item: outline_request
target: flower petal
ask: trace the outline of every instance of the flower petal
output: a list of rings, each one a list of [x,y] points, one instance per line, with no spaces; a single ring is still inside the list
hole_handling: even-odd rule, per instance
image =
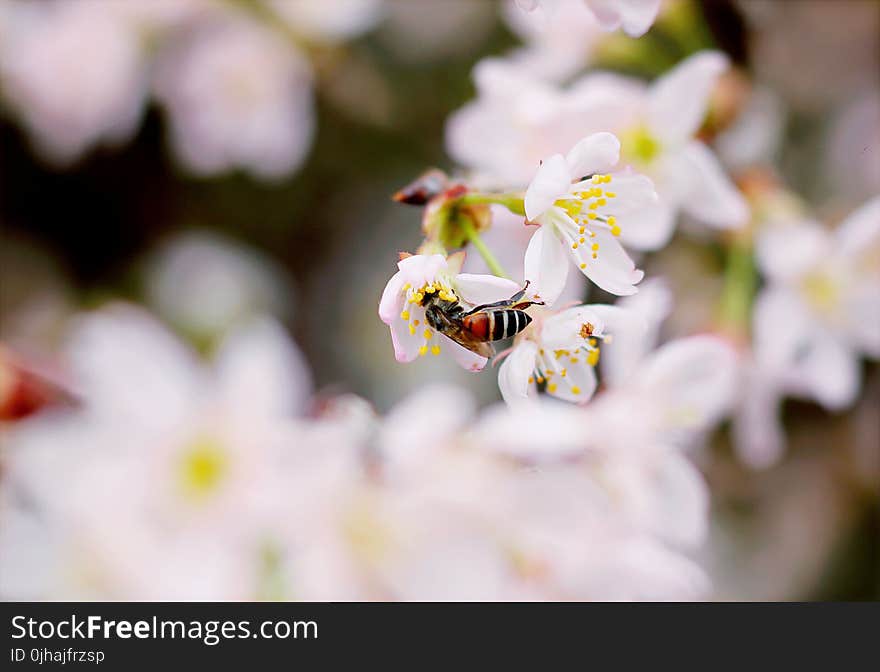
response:
[[[455,289],[461,298],[473,305],[477,305],[495,302],[507,299],[517,292],[521,288],[515,281],[490,275],[464,273],[456,276],[454,280]]]
[[[533,376],[537,354],[538,347],[533,341],[523,341],[516,346],[499,367],[498,378],[499,389],[505,402],[510,405],[516,405],[528,400],[536,391],[534,382],[529,383],[529,378]]]
[[[566,256],[565,249],[554,233],[552,225],[540,226],[532,237],[526,250],[524,259],[525,279],[530,282],[530,292],[545,301],[548,306],[553,305],[565,288],[569,269],[569,265]]]
[[[754,469],[768,468],[778,462],[785,449],[785,436],[779,415],[781,393],[773,381],[764,380],[757,371],[749,375],[745,388],[740,396],[738,411],[734,417],[732,426],[735,451],[742,462]]]
[[[598,173],[608,173],[619,162],[620,148],[620,142],[616,136],[607,132],[599,132],[586,137],[579,141],[567,154],[566,161],[570,175],[577,178]]]
[[[439,335],[442,342],[442,349],[451,354],[456,363],[463,368],[469,371],[476,372],[482,370],[485,366],[488,360],[487,358],[470,351],[444,335]]]
[[[605,326],[598,312],[593,310],[591,306],[577,306],[562,311],[544,320],[541,331],[541,341],[544,347],[551,350],[572,350],[577,349],[584,345],[584,340],[581,334],[582,325],[589,323],[593,328],[593,332],[598,336],[603,335]]]
[[[643,271],[636,269],[635,265],[623,248],[617,238],[608,231],[599,228],[592,240],[600,245],[596,259],[589,258],[586,263],[586,268],[581,270],[591,281],[601,288],[613,294],[623,296],[636,293],[637,289],[635,285],[644,277]],[[569,250],[578,266],[581,261],[574,250]]]
[[[404,320],[398,313],[391,323],[390,328],[395,357],[398,362],[407,363],[414,361],[419,355],[419,349],[424,343],[424,339],[418,329],[414,334],[410,332],[410,323]],[[424,320],[424,308],[411,306],[409,311],[411,319],[419,319],[422,323]]]
[[[660,6],[660,0],[586,0],[586,4],[590,7],[604,31],[611,31],[621,28],[632,37],[638,37],[644,34],[654,22]]]
[[[812,334],[812,340],[805,353],[798,361],[791,377],[797,392],[808,394],[828,410],[841,410],[848,407],[854,402],[861,385],[861,371],[857,357],[853,351],[841,342],[827,334],[817,332]]]
[[[842,253],[848,255],[855,255],[866,252],[868,247],[880,245],[880,195],[870,200],[847,217],[841,224],[836,233]]]
[[[587,363],[585,356],[578,356],[576,364],[564,359],[559,361],[565,364],[565,376],[555,375],[548,383],[546,389],[547,393],[557,398],[574,403],[586,403],[593,395],[597,386],[597,380],[594,367]]]
[[[607,208],[610,214],[621,216],[627,216],[632,213],[641,211],[645,208],[653,206],[658,202],[658,196],[653,181],[649,178],[643,175],[631,173],[616,173],[611,176],[610,188],[616,195]]]
[[[692,432],[702,431],[718,421],[731,406],[735,396],[737,380],[737,354],[724,340],[710,336],[696,336],[669,342],[662,346],[645,361],[639,380],[640,387],[649,396],[665,407],[663,415],[664,428],[673,438],[685,434],[682,438],[687,439]]]
[[[729,61],[722,53],[715,51],[702,51],[686,59],[672,70],[653,83],[649,90],[647,104],[647,123],[652,133],[658,137],[664,144],[675,145],[686,142],[696,133],[706,114],[710,95],[718,77],[728,68]]]
[[[555,200],[567,193],[571,183],[571,174],[564,158],[561,154],[555,154],[543,162],[539,167],[527,190],[524,203],[526,216],[530,220],[535,220],[552,206]]]
[[[278,322],[269,318],[251,320],[233,329],[223,340],[215,360],[216,386],[226,406],[234,412],[265,416],[286,416],[304,412],[306,402],[311,392],[311,375],[304,357]]]
[[[391,278],[386,285],[379,303],[379,318],[386,324],[390,325],[403,309],[404,299],[402,288],[405,283],[402,272],[398,270]]]
[[[784,281],[793,280],[807,272],[832,248],[833,243],[827,230],[817,223],[809,221],[795,224],[792,223],[765,227],[759,233],[756,243],[756,260],[763,274],[769,279]]]
[[[652,251],[660,249],[666,246],[670,240],[674,231],[676,220],[675,213],[671,205],[661,199],[651,205],[625,215],[621,232],[620,239],[626,247],[640,251]]]
[[[650,486],[651,497],[650,524],[653,531],[673,543],[689,547],[695,547],[704,541],[707,533],[707,523],[709,519],[709,495],[706,483],[699,471],[691,462],[676,450],[668,450],[652,471]]]
[[[750,215],[749,207],[743,196],[724,172],[716,157],[709,148],[699,141],[692,141],[676,156],[670,156],[667,165],[674,166],[673,170],[677,171],[682,182],[686,187],[682,195],[682,209],[700,221],[719,228],[735,228],[745,225]]]

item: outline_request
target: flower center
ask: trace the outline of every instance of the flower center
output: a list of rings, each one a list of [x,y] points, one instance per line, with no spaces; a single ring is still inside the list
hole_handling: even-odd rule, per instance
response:
[[[578,364],[582,361],[594,367],[598,364],[600,353],[599,340],[610,341],[610,336],[599,337],[593,335],[594,328],[591,323],[583,323],[578,334],[584,340],[583,344],[573,349],[558,349],[548,352],[543,347],[539,349],[534,372],[529,379],[529,383],[546,384],[546,390],[550,393],[555,393],[561,384],[567,386],[573,395],[578,395],[583,392],[577,385],[572,383],[568,375],[567,365]]]
[[[622,232],[613,213],[613,201],[617,196],[616,192],[607,187],[613,183],[613,175],[597,174],[573,185],[569,196],[558,200],[553,204],[566,214],[554,222],[559,232],[568,243],[578,258],[580,269],[586,269],[588,258],[597,259],[600,247],[596,239],[596,232],[599,228],[609,231],[615,236],[619,236]]]
[[[818,310],[824,312],[829,312],[833,310],[837,304],[839,299],[840,289],[838,285],[831,276],[826,273],[815,273],[807,276],[803,281],[802,287],[808,301],[812,305]]]
[[[630,163],[638,163],[644,165],[650,164],[661,152],[662,146],[659,140],[651,134],[645,125],[640,125],[621,135],[621,146],[622,154],[629,159]]]
[[[434,333],[425,319],[425,311],[424,306],[426,299],[435,296],[443,301],[455,302],[459,300],[448,278],[438,277],[433,282],[425,284],[417,288],[407,283],[403,289],[406,295],[406,305],[400,316],[408,325],[410,335],[415,336],[421,327],[423,343],[419,349],[419,355],[424,357],[429,351],[434,355],[439,355],[441,350],[439,344],[429,345]]]
[[[211,437],[200,437],[185,446],[179,462],[179,478],[182,489],[188,495],[201,499],[213,493],[223,481],[228,471],[228,457],[223,445]]]

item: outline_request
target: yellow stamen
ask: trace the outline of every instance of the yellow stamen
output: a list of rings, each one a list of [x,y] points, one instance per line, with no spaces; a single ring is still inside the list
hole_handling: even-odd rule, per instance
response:
[[[408,311],[404,310],[405,311],[402,311],[400,315],[401,317],[404,321],[408,321],[410,319],[410,315]]]
[[[439,345],[434,345],[431,347],[431,351],[432,355],[439,355],[441,350]]]
[[[580,388],[577,386],[573,386],[571,389],[572,393],[576,395],[579,395],[581,392]]]

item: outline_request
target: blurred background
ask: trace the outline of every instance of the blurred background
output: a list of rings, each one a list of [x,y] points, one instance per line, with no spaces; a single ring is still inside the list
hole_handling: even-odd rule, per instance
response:
[[[307,359],[318,395],[355,392],[383,411],[428,381],[462,382],[486,404],[499,398],[494,372],[476,376],[436,360],[397,365],[386,328],[376,317],[377,301],[401,251],[414,251],[422,239],[419,210],[391,202],[390,195],[430,166],[456,172],[443,144],[446,119],[476,95],[470,70],[484,57],[506,53],[524,44],[505,4],[482,0],[337,0],[288,11],[280,3],[118,2],[75,0],[64,3],[2,1],[0,23],[0,340],[17,356],[50,365],[72,314],[119,298],[144,305],[198,351],[209,356],[229,327],[249,314],[269,312],[281,319]],[[738,161],[769,165],[820,221],[837,222],[880,190],[880,3],[869,0],[666,1],[654,27],[638,41],[619,33],[599,37],[582,64],[651,79],[700,48],[726,51],[735,65],[736,86],[762,96],[757,112],[767,136],[757,159],[737,157],[743,141],[728,138],[725,162],[735,173]],[[737,461],[725,426],[698,457],[713,494],[713,531],[707,555],[719,599],[877,599],[880,595],[880,374],[875,363],[864,363],[864,392],[853,407],[835,414],[807,401],[786,401],[782,410],[789,444],[785,458],[771,469],[755,471]],[[647,275],[665,276],[676,296],[676,307],[664,328],[665,337],[694,333],[710,322],[722,295],[723,259],[716,244],[684,226],[669,246],[642,259]],[[225,92],[204,92],[203,81],[229,57],[243,69]],[[267,108],[260,128],[278,129],[269,139],[248,126],[239,107],[259,103]],[[252,34],[232,35],[239,14],[253,24]],[[192,101],[214,95],[205,113]],[[590,301],[609,300],[595,290]]]

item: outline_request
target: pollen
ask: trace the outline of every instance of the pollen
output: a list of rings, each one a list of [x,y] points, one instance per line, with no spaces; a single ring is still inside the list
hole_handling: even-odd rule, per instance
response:
[[[611,231],[612,235],[617,236],[621,235],[621,230],[619,226],[615,225],[611,227]]]
[[[591,212],[587,214],[588,219],[591,220],[596,220],[597,218],[597,214],[593,212]]]
[[[592,251],[598,251],[599,247],[599,244],[597,243],[593,243],[591,247]]]
[[[431,351],[432,355],[436,355],[435,356],[440,354],[441,350],[440,346],[435,344],[431,347]]]
[[[546,388],[548,392],[552,393],[556,392],[558,386],[554,383],[550,383]]]
[[[578,249],[578,243],[573,243],[571,247],[573,248],[571,249]]]
[[[608,203],[607,202],[605,198],[599,198],[596,202],[597,205],[600,206],[604,206]]]
[[[415,335],[416,331],[416,327],[414,324],[410,324],[409,327],[409,331],[410,335]]]
[[[577,364],[579,361],[579,359],[575,357],[573,357],[570,359],[570,363],[573,364]]]
[[[437,288],[433,285],[428,285],[424,288],[423,292],[427,294],[431,294],[437,291]]]
[[[593,252],[592,254],[592,258],[597,260],[598,256],[597,252]]]
[[[561,368],[560,374],[562,377],[566,377],[567,375],[567,369],[563,368],[562,370]]]
[[[413,321],[413,325],[418,326],[420,324],[420,320],[416,319],[414,320]]]
[[[401,312],[400,317],[405,321],[409,321],[410,317],[409,311],[405,310]]]
[[[609,198],[615,198],[617,193],[609,191],[605,191],[605,195]]]
[[[581,392],[580,388],[578,386],[574,386],[571,388],[571,392],[576,395],[579,395]]]
[[[600,351],[597,349],[589,352],[587,356],[587,363],[591,366],[595,367],[598,363],[600,355]]]
[[[423,337],[427,340],[431,338],[432,334],[431,330],[426,328],[423,333]]]
[[[528,383],[531,384],[533,384],[535,381],[534,376],[530,376],[528,379]]]
[[[585,269],[587,265],[587,264],[583,262],[579,264],[581,269]]]
[[[428,353],[428,349],[427,345],[424,345],[419,348],[419,354],[420,356],[424,356]]]
[[[581,338],[588,339],[593,333],[594,328],[591,322],[587,322],[582,324],[580,329],[579,334]]]
[[[584,234],[586,230],[585,227],[581,226],[580,228],[579,226],[579,234],[583,235]]]
[[[583,237],[582,236],[579,240],[579,244],[584,244],[586,241],[587,240]]]

